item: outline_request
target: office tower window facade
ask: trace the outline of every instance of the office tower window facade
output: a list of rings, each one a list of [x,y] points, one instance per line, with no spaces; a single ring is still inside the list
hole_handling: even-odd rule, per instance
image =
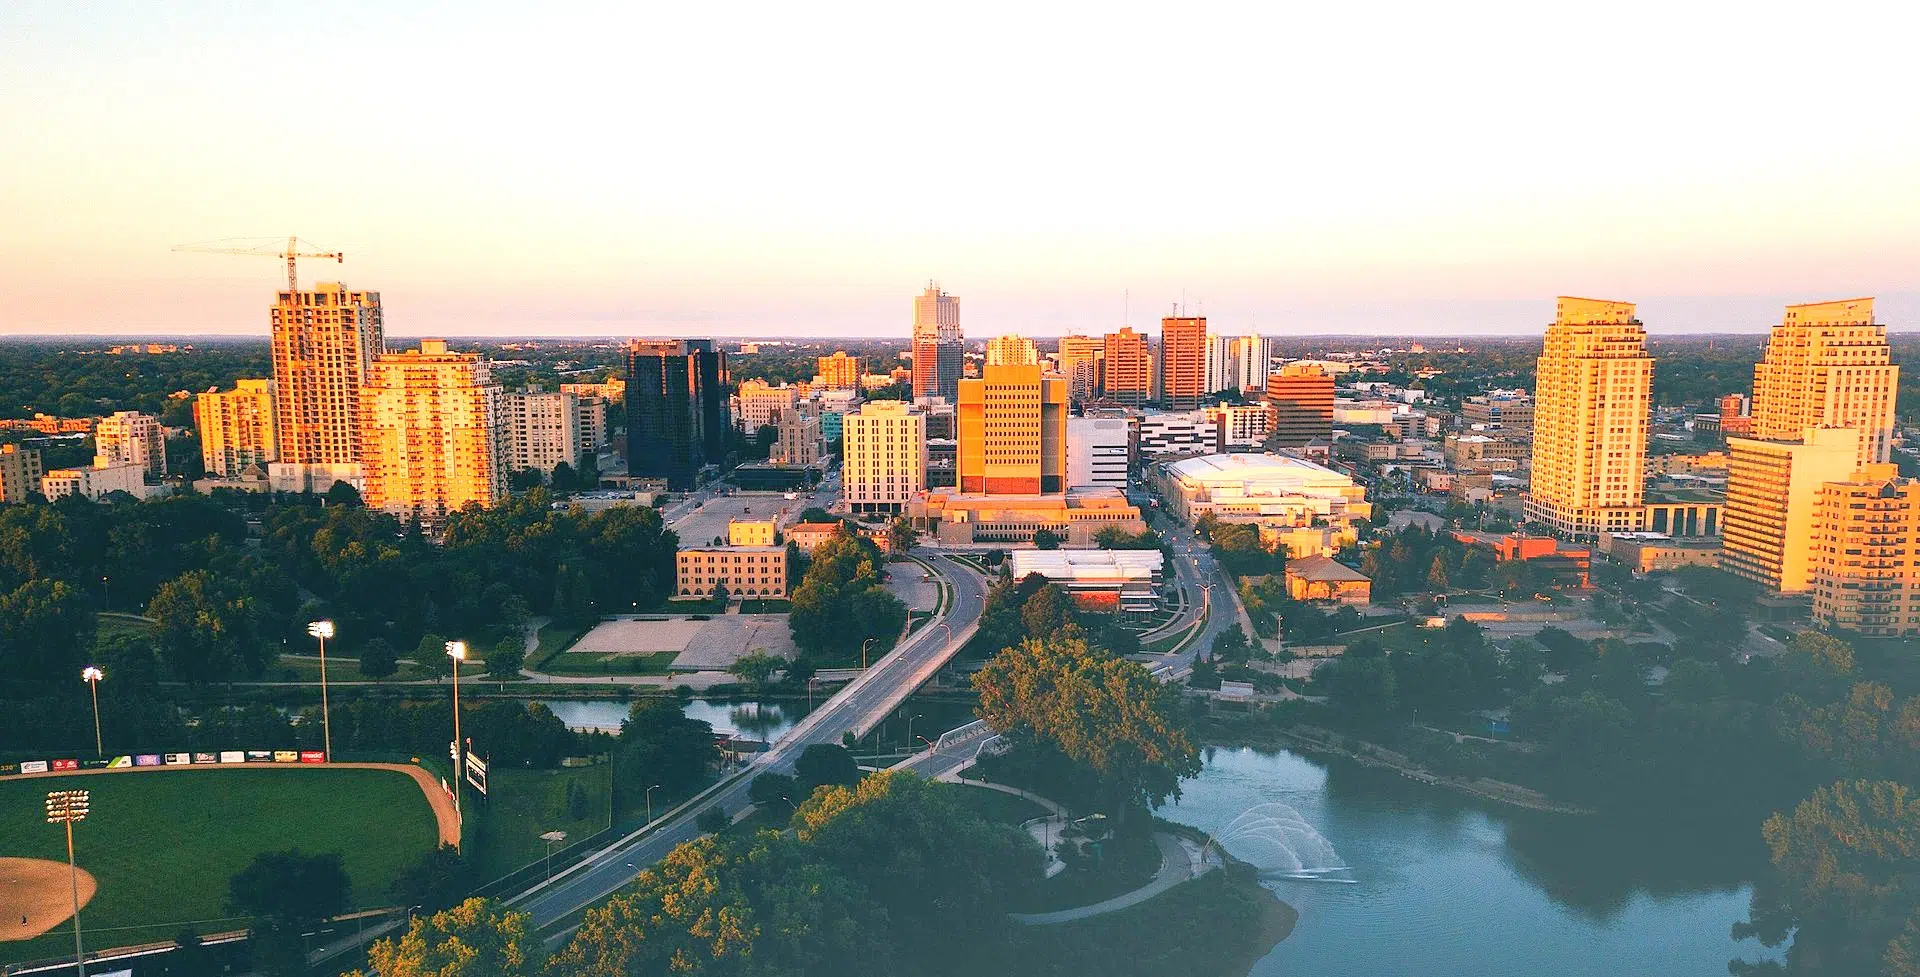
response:
[[[1138,407],[1150,400],[1153,394],[1153,360],[1147,337],[1127,327],[1105,336],[1103,346],[1103,397],[1122,405]]]
[[[1722,569],[1777,593],[1803,593],[1811,582],[1816,534],[1815,510],[1824,483],[1847,480],[1855,470],[1861,433],[1852,428],[1828,428],[1803,431],[1799,440],[1779,441],[1737,437],[1728,439],[1728,476],[1726,501],[1722,524]]]
[[[957,386],[965,371],[964,340],[961,328],[959,299],[940,290],[936,284],[930,282],[927,289],[915,299],[912,333],[912,392],[914,397],[939,396],[952,403],[957,395]]]
[[[373,358],[385,351],[383,317],[379,292],[351,291],[338,283],[318,283],[312,291],[280,292],[272,313],[273,376],[275,397],[276,447],[281,462],[300,465],[344,465],[358,462],[359,396]]]
[[[1160,369],[1161,404],[1168,410],[1189,410],[1199,407],[1206,398],[1207,320],[1203,317],[1166,317],[1162,319]]]
[[[629,345],[627,387],[629,472],[635,476],[664,478],[671,491],[689,491],[696,488],[701,468],[724,457],[730,431],[725,390],[729,380],[725,353],[715,348],[710,339],[686,340],[635,340]]]
[[[965,494],[1034,494],[1063,492],[1066,487],[1066,424],[1068,399],[1065,379],[1045,375],[1038,365],[1024,366],[986,366],[981,377],[962,381],[959,387],[957,466],[957,487]]]
[[[1271,409],[1272,423],[1270,443],[1276,447],[1298,448],[1315,442],[1327,443],[1331,441],[1334,400],[1334,377],[1313,364],[1289,364],[1266,379],[1263,396]]]
[[[1640,531],[1645,523],[1643,474],[1647,447],[1653,361],[1645,348],[1645,331],[1632,303],[1560,296],[1555,320],[1547,329],[1543,353],[1538,359],[1534,407],[1531,490],[1526,502],[1526,516],[1575,537],[1592,537],[1601,532]]]
[[[842,466],[842,498],[851,513],[898,515],[915,494],[926,488],[928,446],[925,414],[919,408],[901,401],[878,401],[867,403],[842,418],[843,461]]]
[[[1872,297],[1788,306],[1782,322],[1771,331],[1763,361],[1755,366],[1751,426],[1754,438],[1792,441],[1812,427],[1848,427],[1862,431],[1859,464],[1884,463],[1890,456],[1899,370],[1891,361],[1885,326],[1875,322]]]
[[[1056,357],[1058,373],[1069,382],[1069,395],[1076,401],[1088,401],[1100,395],[1105,342],[1101,337],[1069,335],[1059,339]]]
[[[207,471],[225,477],[233,477],[249,466],[264,466],[278,459],[275,444],[275,398],[272,380],[263,379],[239,379],[232,391],[208,391],[197,395],[194,405],[195,422],[201,443],[203,463]]]

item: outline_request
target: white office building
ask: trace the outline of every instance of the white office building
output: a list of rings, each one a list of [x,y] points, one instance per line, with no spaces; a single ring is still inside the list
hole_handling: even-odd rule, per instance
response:
[[[1125,489],[1129,473],[1130,433],[1128,420],[1123,417],[1069,417],[1067,424],[1067,487],[1072,489],[1099,485]]]

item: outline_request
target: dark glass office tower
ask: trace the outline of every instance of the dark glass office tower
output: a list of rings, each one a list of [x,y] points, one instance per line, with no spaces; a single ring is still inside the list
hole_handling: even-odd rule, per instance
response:
[[[671,491],[689,491],[695,488],[702,465],[720,462],[728,449],[727,387],[729,380],[724,353],[714,348],[713,340],[635,340],[629,345],[626,395],[629,472],[635,476],[664,478]]]

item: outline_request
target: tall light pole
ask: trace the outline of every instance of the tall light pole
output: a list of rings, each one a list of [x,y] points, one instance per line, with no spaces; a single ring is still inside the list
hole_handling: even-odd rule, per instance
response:
[[[76,967],[79,977],[85,977],[84,955],[81,942],[80,909],[77,887],[77,864],[75,860],[72,824],[86,819],[90,805],[90,792],[86,790],[57,790],[47,792],[45,806],[47,823],[62,823],[65,827],[70,867],[70,877],[76,953]]]
[[[651,824],[653,820],[651,813],[651,792],[655,789],[659,789],[662,785],[656,784],[648,787],[645,792],[646,808],[646,820],[647,824]]]
[[[327,640],[335,634],[333,621],[322,620],[309,623],[307,633],[318,640],[323,711],[323,746],[326,762],[331,762],[330,719],[325,648]]]
[[[907,717],[906,741],[911,750],[911,742],[913,738],[912,727],[913,720],[924,717],[918,714],[914,714]]]
[[[104,671],[97,666],[90,665],[83,668],[82,678],[90,687],[96,732],[96,752],[99,757],[104,757],[103,743],[97,692],[97,683],[104,678]]]
[[[868,669],[868,648],[874,638],[870,637],[862,641],[861,649],[862,671]]]
[[[465,641],[447,641],[444,646],[452,662],[452,694],[454,747],[453,751],[454,769],[453,783],[456,814],[460,812],[461,785],[464,772],[464,744],[461,737],[458,695],[458,665],[468,657],[468,649]]]

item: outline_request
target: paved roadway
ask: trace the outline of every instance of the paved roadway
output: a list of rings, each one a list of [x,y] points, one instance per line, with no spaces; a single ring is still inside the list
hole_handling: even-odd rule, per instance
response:
[[[817,709],[765,753],[756,756],[743,775],[725,787],[683,807],[679,813],[661,818],[650,830],[637,831],[562,873],[509,901],[517,909],[530,913],[536,927],[545,927],[586,906],[595,905],[629,882],[641,869],[663,858],[672,848],[701,834],[694,823],[698,813],[717,804],[731,814],[747,804],[750,780],[760,773],[786,770],[808,744],[839,743],[844,732],[862,735],[883,719],[921,685],[931,678],[974,633],[984,602],[985,583],[980,576],[949,560],[930,560],[938,572],[952,585],[955,601],[946,614],[935,618]]]
[[[1190,527],[1163,515],[1154,527],[1172,546],[1174,554],[1173,564],[1177,582],[1188,594],[1187,606],[1176,619],[1177,633],[1183,633],[1205,609],[1208,616],[1202,634],[1178,653],[1153,657],[1153,667],[1170,666],[1175,676],[1182,676],[1190,671],[1194,660],[1201,651],[1211,649],[1216,638],[1242,617],[1238,601],[1229,578],[1214,560],[1209,548]],[[1248,624],[1242,620],[1242,626],[1251,640],[1254,636]],[[1210,596],[1203,597],[1203,587],[1212,584]]]

